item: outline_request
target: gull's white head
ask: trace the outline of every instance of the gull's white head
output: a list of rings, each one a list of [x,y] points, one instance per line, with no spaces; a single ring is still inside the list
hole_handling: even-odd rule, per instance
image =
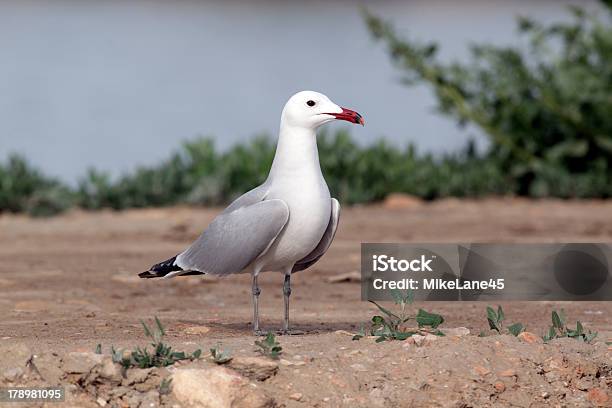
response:
[[[281,118],[281,123],[294,127],[308,128],[314,130],[324,124],[334,120],[345,120],[354,123],[364,125],[364,120],[360,114],[352,110],[338,106],[325,95],[314,91],[301,91],[292,96],[286,104],[283,110]]]

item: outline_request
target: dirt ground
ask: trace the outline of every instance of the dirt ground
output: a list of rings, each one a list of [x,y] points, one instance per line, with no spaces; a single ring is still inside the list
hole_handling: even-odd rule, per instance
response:
[[[360,283],[328,283],[329,276],[360,270],[360,242],[612,242],[612,201],[532,201],[520,199],[447,200],[424,204],[407,200],[385,205],[343,208],[340,226],[332,247],[319,263],[292,278],[291,319],[293,328],[304,331],[305,335],[280,337],[285,359],[307,363],[281,366],[278,375],[262,384],[281,406],[574,406],[611,406],[612,352],[605,342],[612,340],[612,302],[503,302],[508,320],[524,322],[528,331],[541,335],[548,326],[552,309],[564,308],[570,321],[581,320],[587,328],[600,332],[595,345],[587,345],[568,339],[545,345],[525,344],[510,336],[476,337],[488,328],[484,303],[435,302],[414,304],[445,316],[445,328],[468,327],[472,334],[465,338],[445,338],[423,347],[394,342],[376,345],[372,339],[353,340],[342,331],[355,332],[375,314],[374,306],[360,300]],[[97,344],[123,348],[146,344],[140,321],[158,316],[168,330],[168,342],[178,349],[207,349],[219,342],[238,355],[252,355],[250,277],[242,275],[221,279],[209,277],[186,277],[169,280],[141,280],[136,274],[180,251],[204,229],[220,209],[177,208],[88,213],[78,211],[45,220],[13,215],[0,215],[0,344],[24,343],[34,351],[64,353],[77,350],[93,350]],[[260,277],[262,325],[264,329],[279,329],[282,317],[282,276],[270,272]]]

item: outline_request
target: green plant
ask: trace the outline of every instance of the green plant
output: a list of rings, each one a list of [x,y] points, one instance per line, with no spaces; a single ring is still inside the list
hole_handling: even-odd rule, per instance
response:
[[[553,339],[567,337],[572,338],[589,343],[596,338],[598,334],[597,332],[585,331],[581,322],[577,320],[576,329],[571,329],[566,326],[566,318],[563,310],[559,311],[553,310],[551,316],[552,324],[549,328],[548,332],[542,336],[544,341],[547,342]]]
[[[272,332],[268,332],[264,340],[256,340],[254,344],[258,347],[257,351],[263,355],[268,357],[272,359],[278,359],[282,352],[282,348],[280,344],[276,340],[275,336]]]
[[[5,164],[0,163],[0,211],[19,212],[25,212],[34,216],[48,216],[57,214],[73,206],[73,197],[71,191],[57,180],[43,175],[39,170],[31,166],[21,155],[10,155]]]
[[[509,326],[508,325],[508,330],[512,335],[517,336],[522,332],[525,331],[525,328],[522,323],[515,323]]]
[[[411,291],[403,292],[395,289],[392,293],[395,304],[399,306],[399,311],[395,313],[382,306],[376,302],[370,300],[383,314],[372,316],[370,334],[377,337],[376,342],[381,342],[387,340],[404,340],[420,331],[416,330],[411,330],[406,327],[405,323],[411,320],[415,320],[419,328],[428,327],[435,329],[444,322],[444,318],[440,315],[427,312],[420,308],[415,316],[408,315],[407,306],[411,305],[413,301],[413,295]],[[438,330],[433,333],[442,336],[444,334]],[[357,334],[352,338],[357,339],[363,336]]]
[[[359,331],[355,334],[353,335],[352,340],[354,341],[359,340],[367,335],[364,327],[362,326]]]
[[[428,312],[422,309],[419,309],[415,319],[417,323],[419,328],[424,327],[430,327],[434,329],[438,327],[444,320],[442,316],[438,314]]]
[[[469,123],[481,128],[489,138],[490,146],[486,154],[515,185],[519,194],[537,196],[555,195],[563,197],[612,196],[612,100],[609,96],[612,92],[612,19],[602,13],[590,14],[580,7],[570,7],[571,20],[544,24],[522,16],[516,23],[526,46],[503,46],[480,44],[471,46],[471,61],[444,63],[438,57],[438,44],[431,42],[424,42],[398,35],[391,24],[365,11],[365,20],[372,35],[385,43],[392,59],[404,74],[404,83],[410,85],[423,83],[430,86],[436,97],[438,110],[464,124]],[[601,1],[603,10],[612,11],[612,2]]]
[[[490,329],[497,331],[499,333],[501,333],[503,329],[503,322],[505,319],[505,314],[501,306],[498,305],[497,312],[491,307],[487,306],[486,310],[487,314],[487,318],[489,325]],[[515,323],[507,327],[508,332],[514,336],[518,336],[521,332],[525,331],[525,326],[521,323]]]
[[[182,360],[193,360],[198,359],[201,355],[201,350],[199,349],[190,354],[173,351],[171,347],[163,342],[163,338],[165,335],[165,331],[157,316],[154,319],[156,327],[151,330],[143,320],[141,322],[146,336],[150,338],[153,349],[151,353],[147,347],[142,348],[137,346],[135,350],[126,353],[122,350],[118,350],[111,346],[111,356],[113,361],[122,365],[124,369],[132,367],[144,368],[168,366]],[[102,346],[99,344],[95,351],[101,350]]]
[[[218,364],[224,364],[232,360],[231,352],[222,348],[220,343],[217,343],[214,347],[210,348],[210,352],[214,362]]]

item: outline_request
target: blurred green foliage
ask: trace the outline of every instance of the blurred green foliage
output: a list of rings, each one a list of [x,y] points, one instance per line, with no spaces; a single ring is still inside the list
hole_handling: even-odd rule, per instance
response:
[[[235,146],[225,153],[217,152],[212,140],[204,138],[184,143],[179,151],[173,154],[166,160],[152,167],[141,167],[113,182],[109,175],[92,170],[80,181],[76,194],[76,205],[88,209],[96,209],[108,207],[115,209],[169,205],[181,203],[214,205],[226,203],[265,181],[274,155],[274,144],[266,136],[258,136],[246,144]]]
[[[0,211],[19,212],[26,212],[35,216],[43,216],[52,215],[65,210],[73,204],[74,198],[72,192],[58,181],[43,175],[37,170],[28,164],[24,158],[11,154],[4,164],[0,163]]]
[[[403,149],[388,144],[383,140],[369,146],[361,147],[354,142],[346,131],[340,131],[333,135],[323,133],[319,139],[319,147],[321,167],[332,194],[342,202],[350,204],[383,200],[389,193],[402,192],[429,199],[451,196],[459,197],[507,194],[513,192],[513,181],[501,173],[493,161],[477,156],[472,143],[463,151],[438,157],[428,154],[418,154],[413,144]]]
[[[406,84],[426,83],[434,90],[440,112],[455,118],[460,124],[471,123],[481,128],[490,138],[490,148],[487,155],[504,174],[508,174],[516,184],[518,194],[534,196],[585,197],[610,197],[612,193],[612,30],[610,15],[601,16],[591,15],[580,7],[570,7],[571,21],[545,25],[526,17],[518,18],[518,29],[524,41],[522,46],[506,47],[483,44],[471,46],[471,62],[440,63],[437,44],[421,42],[400,37],[390,24],[365,11],[365,18],[372,35],[386,44],[392,58],[405,75]],[[612,1],[601,1],[601,7],[609,12],[612,8]]]
[[[229,202],[243,193],[265,181],[274,156],[275,142],[266,136],[260,136],[245,144],[237,145],[225,152],[218,152],[210,139],[204,138],[185,143],[177,152],[155,166],[140,168],[115,180],[110,175],[91,169],[78,183],[77,187],[73,189],[43,176],[23,159],[15,156],[11,157],[5,165],[0,164],[0,211],[25,212],[35,215],[50,215],[74,206],[89,209],[111,208],[116,209],[172,205],[182,203],[201,205],[221,205]],[[464,151],[439,157],[418,154],[412,145],[401,150],[382,141],[369,146],[361,146],[355,143],[346,131],[341,130],[332,134],[323,132],[318,136],[321,165],[332,195],[347,204],[376,201],[393,192],[404,192],[428,199],[450,196],[475,196],[513,193],[513,180],[501,173],[492,159],[479,157],[471,145]]]

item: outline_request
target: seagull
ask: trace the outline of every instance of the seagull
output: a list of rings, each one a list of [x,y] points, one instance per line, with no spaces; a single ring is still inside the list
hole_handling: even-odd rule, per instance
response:
[[[332,198],[320,167],[316,137],[316,131],[320,126],[335,120],[343,120],[364,126],[364,120],[360,114],[352,110],[338,106],[323,94],[311,91],[301,91],[292,96],[285,105],[281,115],[280,128],[276,151],[268,177],[264,183],[239,197],[214,219],[196,241],[184,251],[169,259],[154,265],[148,271],[138,274],[142,278],[172,278],[176,276],[207,274],[222,276],[239,273],[250,273],[252,277],[253,329],[256,335],[262,335],[259,324],[258,301],[261,291],[258,285],[258,277],[261,272],[276,271],[284,275],[283,293],[284,297],[284,320],[281,333],[289,334],[289,300],[291,293],[290,281],[292,273],[307,269],[318,261],[326,252],[332,243],[339,223],[340,207],[338,200]]]

